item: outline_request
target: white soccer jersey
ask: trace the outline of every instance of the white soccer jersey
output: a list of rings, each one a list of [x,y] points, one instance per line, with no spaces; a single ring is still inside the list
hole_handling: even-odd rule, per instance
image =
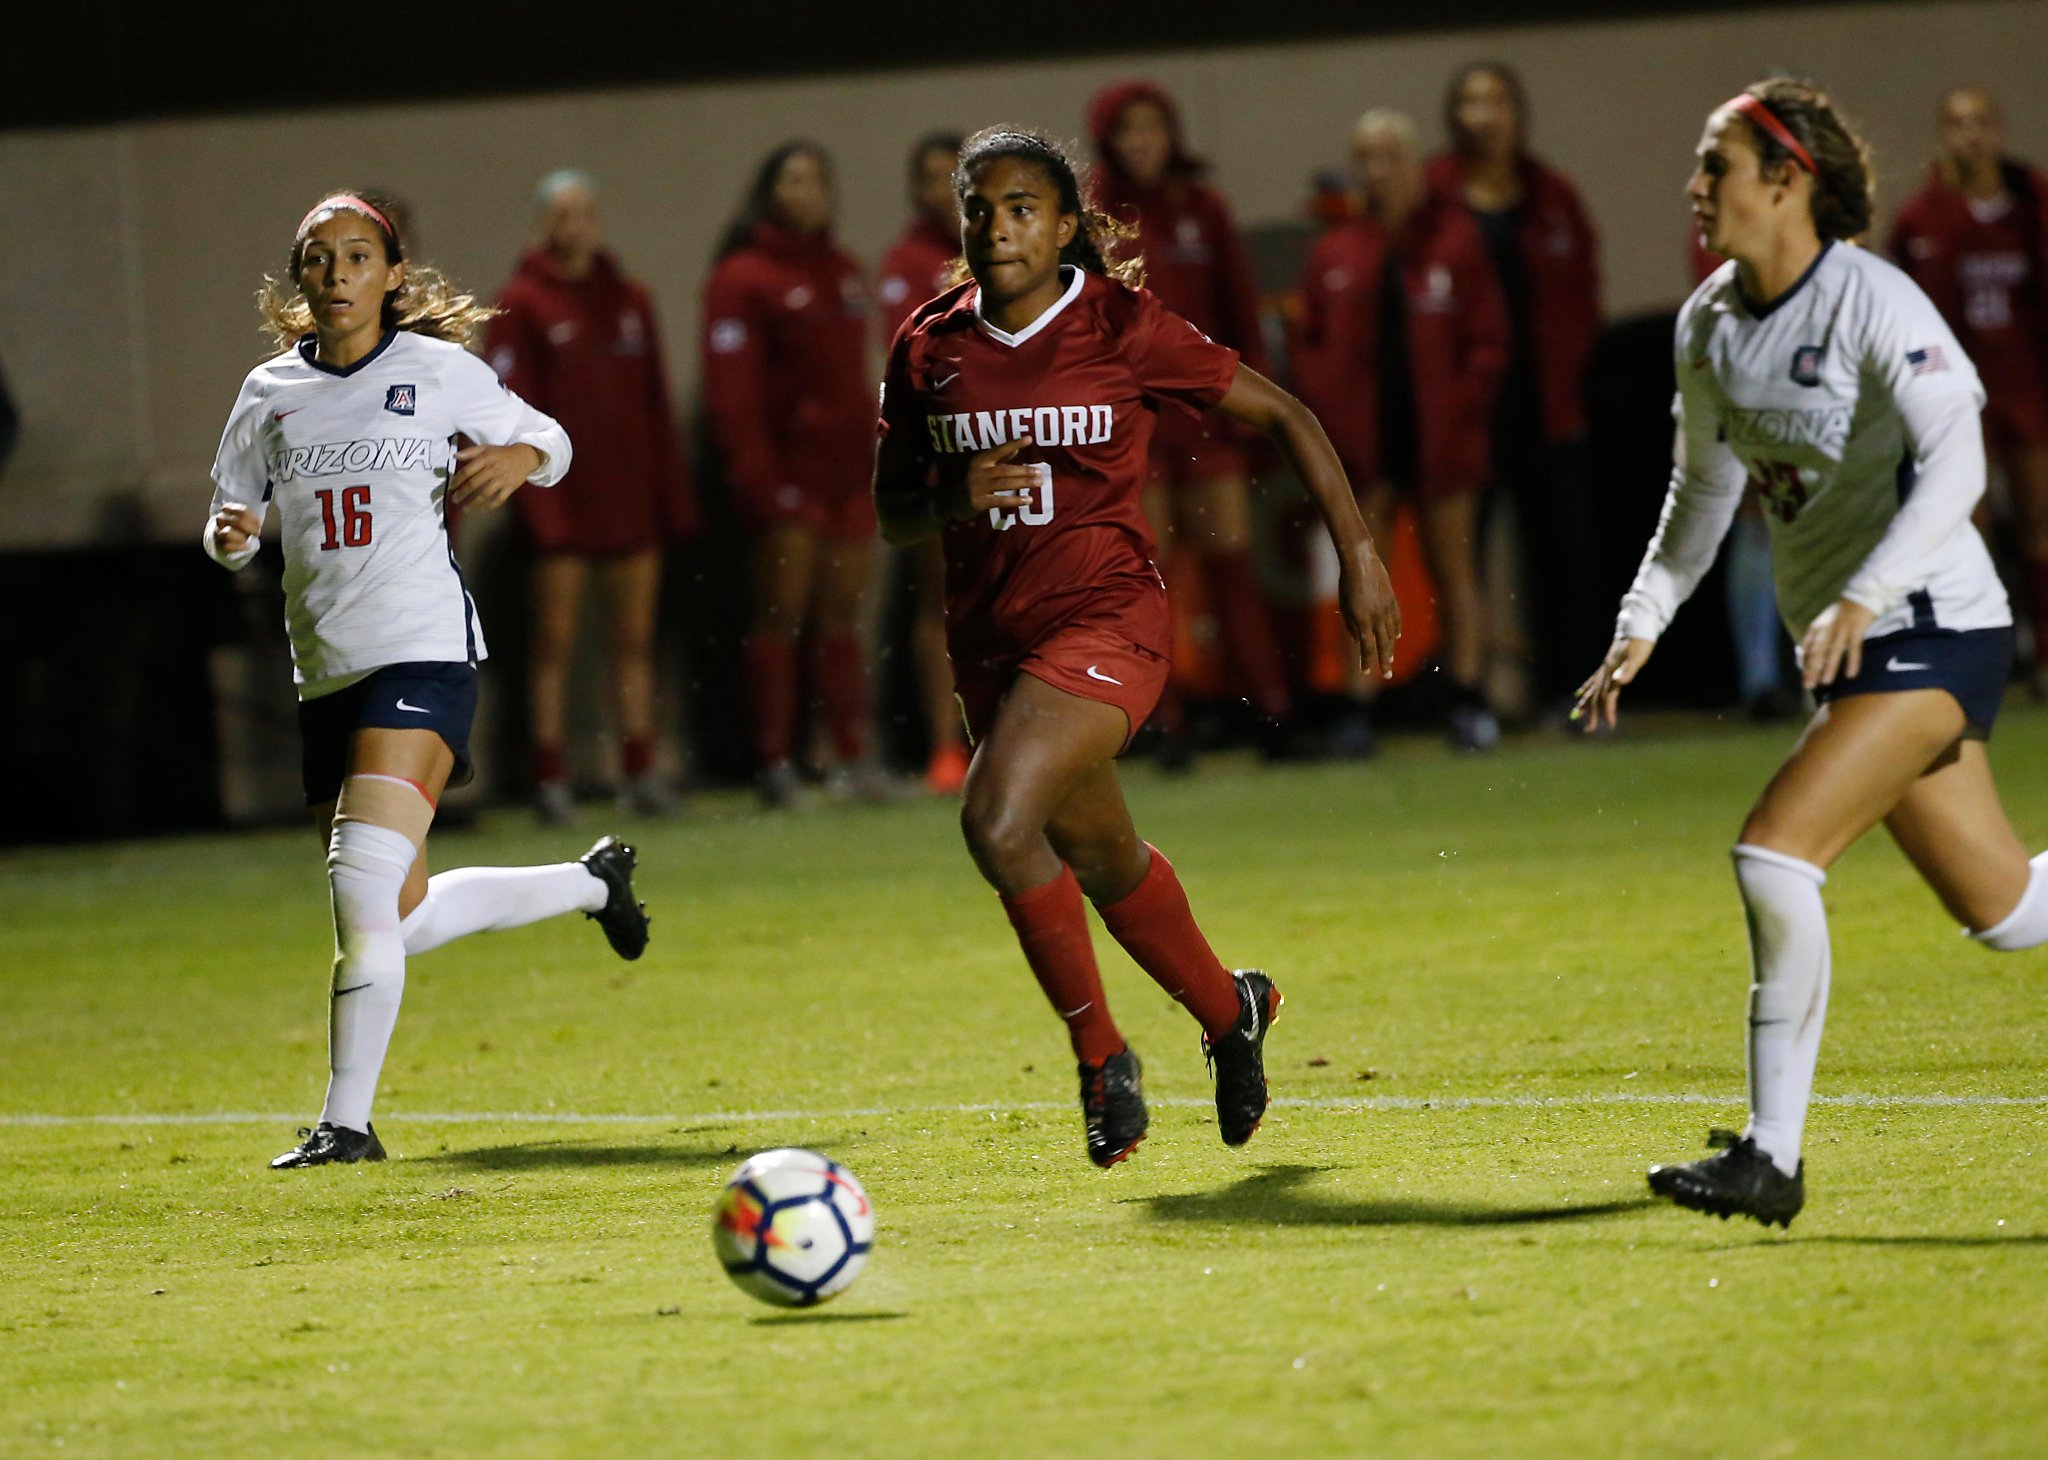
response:
[[[445,531],[443,496],[452,473],[457,433],[483,445],[530,444],[545,456],[530,484],[550,487],[568,470],[572,449],[563,428],[504,388],[488,365],[455,344],[400,330],[355,365],[336,369],[313,360],[312,339],[256,367],[247,376],[218,450],[212,513],[231,500],[252,507],[281,538],[285,560],[286,621],[301,698],[314,698],[384,665],[414,661],[477,662],[485,656],[483,637]],[[243,567],[256,550],[222,554],[215,545],[210,514],[203,540],[209,554],[231,568]]]
[[[2004,590],[1970,516],[1986,485],[1980,413],[1985,397],[1975,369],[1925,294],[1900,269],[1856,246],[1829,244],[1799,283],[1770,308],[1757,311],[1741,296],[1735,263],[1724,264],[1697,289],[1679,315],[1675,341],[1678,437],[1675,465],[1661,520],[1619,617],[1619,634],[1655,640],[1710,565],[1749,483],[1758,486],[1772,533],[1774,575],[1781,614],[1796,643],[1828,605],[1846,596],[1876,614],[1869,637],[1915,627],[1963,630],[2008,626],[2012,619]]]

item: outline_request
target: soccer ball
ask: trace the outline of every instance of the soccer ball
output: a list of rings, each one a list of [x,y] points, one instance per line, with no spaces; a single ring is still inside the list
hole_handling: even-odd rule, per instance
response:
[[[715,1206],[712,1236],[719,1259],[734,1282],[754,1297],[777,1306],[806,1307],[820,1303],[847,1289],[862,1270],[875,1238],[873,1208],[861,1184],[842,1166],[819,1153],[798,1147],[759,1152],[743,1163],[728,1180]]]

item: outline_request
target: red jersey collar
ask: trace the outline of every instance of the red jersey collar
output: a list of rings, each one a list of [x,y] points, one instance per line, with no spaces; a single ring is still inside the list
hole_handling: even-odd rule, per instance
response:
[[[1072,278],[1062,295],[1039,316],[1020,331],[1011,334],[994,325],[981,313],[980,291],[978,286],[972,291],[972,308],[980,329],[998,342],[1012,348],[1020,346],[1041,332],[1077,298],[1086,286],[1088,271],[1071,265],[1062,267],[1070,271]]]

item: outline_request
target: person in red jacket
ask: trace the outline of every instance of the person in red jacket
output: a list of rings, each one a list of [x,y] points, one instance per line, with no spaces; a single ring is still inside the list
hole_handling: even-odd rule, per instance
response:
[[[1452,148],[1429,163],[1428,179],[1435,195],[1465,208],[1479,226],[1507,302],[1514,343],[1494,420],[1494,476],[1513,502],[1530,597],[1527,616],[1537,700],[1547,710],[1569,706],[1582,656],[1606,644],[1608,628],[1592,570],[1596,530],[1587,471],[1584,379],[1601,328],[1599,242],[1575,185],[1529,152],[1527,96],[1515,71],[1499,62],[1479,62],[1459,70],[1447,90],[1444,117]]]
[[[903,233],[882,259],[876,294],[885,346],[906,319],[920,305],[951,288],[961,257],[959,212],[954,192],[954,175],[963,142],[961,135],[940,133],[922,138],[910,152],[908,181],[913,217]],[[916,597],[912,633],[917,678],[926,718],[930,751],[925,780],[928,791],[940,795],[958,795],[964,783],[969,761],[947,657],[944,609],[943,554],[936,538],[905,545],[901,550],[911,566]]]
[[[675,423],[654,312],[646,288],[625,275],[605,243],[595,181],[586,173],[566,169],[542,181],[537,196],[542,241],[520,259],[486,335],[487,357],[509,389],[564,423],[581,445],[575,465],[556,492],[523,494],[515,502],[538,554],[532,576],[533,624],[529,692],[538,809],[545,821],[566,822],[574,812],[565,742],[565,705],[582,590],[593,572],[605,604],[607,679],[620,746],[624,804],[646,815],[672,810],[672,794],[655,776],[656,688],[654,641],[663,545],[695,530],[695,494]]]
[[[1490,473],[1490,425],[1511,345],[1506,307],[1478,229],[1464,208],[1428,192],[1410,119],[1378,109],[1361,117],[1352,140],[1360,209],[1316,239],[1305,266],[1295,368],[1304,399],[1323,421],[1352,480],[1374,541],[1389,541],[1396,498],[1411,497],[1436,594],[1451,688],[1450,736],[1462,749],[1488,750],[1500,735],[1481,686],[1487,635],[1475,553],[1478,502]]]
[[[1104,88],[1092,101],[1088,121],[1098,160],[1092,184],[1095,203],[1105,214],[1136,229],[1135,251],[1143,257],[1148,286],[1163,304],[1260,371],[1267,369],[1256,286],[1228,204],[1204,178],[1206,165],[1188,152],[1177,109],[1166,92],[1149,81],[1130,81]],[[1197,560],[1223,633],[1224,647],[1268,730],[1267,749],[1279,753],[1290,745],[1291,699],[1274,640],[1270,614],[1252,562],[1249,437],[1231,422],[1175,410],[1162,413],[1153,439],[1147,507],[1170,579],[1172,553],[1184,550]],[[1156,717],[1166,733],[1168,763],[1185,764],[1186,741],[1175,736],[1179,706],[1170,698]]]
[[[1980,371],[1988,397],[1984,420],[1987,448],[2005,470],[2033,642],[2036,690],[2048,688],[2048,492],[2048,174],[2006,155],[2004,122],[1997,98],[1982,87],[1963,87],[1945,95],[1937,111],[1941,149],[1924,186],[1900,207],[1887,250],[1933,300]]]
[[[833,241],[835,199],[830,159],[818,144],[793,140],[764,159],[721,246],[703,295],[703,392],[708,424],[737,506],[754,535],[752,603],[745,655],[751,722],[766,804],[790,806],[802,790],[792,759],[799,712],[799,645],[807,642],[811,691],[821,700],[839,768],[856,791],[879,793],[881,784],[868,764],[867,656],[863,630],[876,524],[868,487],[876,389],[869,365],[870,297],[857,262]]]

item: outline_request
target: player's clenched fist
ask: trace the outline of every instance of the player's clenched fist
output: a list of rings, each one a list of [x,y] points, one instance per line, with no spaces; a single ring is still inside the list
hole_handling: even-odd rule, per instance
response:
[[[212,531],[216,548],[223,554],[239,553],[258,537],[262,521],[253,510],[240,502],[226,502],[218,509],[212,520]]]
[[[1017,510],[1031,505],[1030,491],[1043,480],[1040,465],[1014,462],[1013,457],[1029,442],[1019,438],[970,456],[962,484],[952,495],[946,514],[950,520],[963,521],[990,509]]]

